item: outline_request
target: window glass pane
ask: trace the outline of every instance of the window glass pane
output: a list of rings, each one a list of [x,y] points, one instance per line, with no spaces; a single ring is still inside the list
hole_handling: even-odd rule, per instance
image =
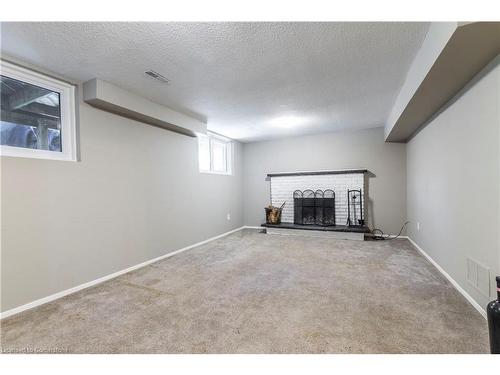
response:
[[[215,139],[212,139],[212,154],[213,172],[227,172],[226,153],[226,143],[219,141]]]
[[[210,157],[209,138],[206,136],[200,136],[202,135],[198,136],[199,148],[199,166],[200,170],[205,171],[210,171]]]
[[[55,151],[61,152],[61,127],[60,104],[60,94],[56,92],[34,85],[4,76],[0,76],[1,111],[0,122],[0,145]]]

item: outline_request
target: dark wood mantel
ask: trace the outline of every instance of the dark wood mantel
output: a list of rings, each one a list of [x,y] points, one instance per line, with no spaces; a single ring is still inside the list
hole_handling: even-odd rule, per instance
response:
[[[317,175],[321,175],[342,174],[366,173],[369,171],[366,169],[346,169],[344,170],[338,170],[316,171],[304,171],[290,172],[268,173],[267,176],[270,177],[293,176]]]

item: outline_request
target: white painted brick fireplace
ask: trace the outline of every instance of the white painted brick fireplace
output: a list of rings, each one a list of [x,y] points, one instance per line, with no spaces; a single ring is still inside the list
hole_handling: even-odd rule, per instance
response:
[[[314,191],[330,189],[335,192],[335,203],[336,225],[346,225],[347,221],[347,191],[355,189],[362,191],[363,205],[363,217],[366,218],[365,191],[365,170],[358,170],[322,171],[307,172],[283,173],[273,173],[269,174],[271,185],[271,205],[280,207],[285,201],[286,203],[282,212],[282,223],[293,223],[294,219],[294,205],[293,194],[295,190],[304,190],[309,189]]]

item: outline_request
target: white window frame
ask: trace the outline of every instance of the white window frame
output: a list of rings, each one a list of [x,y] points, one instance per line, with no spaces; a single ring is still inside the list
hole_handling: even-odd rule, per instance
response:
[[[8,62],[0,59],[0,74],[4,76],[44,88],[59,93],[61,122],[61,152],[57,151],[44,150],[0,145],[0,156],[6,156],[32,158],[56,160],[76,161],[76,134],[75,101],[75,86],[70,84],[31,70]]]
[[[209,144],[210,168],[209,170],[203,170],[199,164],[199,172],[202,173],[212,174],[227,175],[233,175],[233,170],[234,148],[233,141],[228,138],[212,132],[208,132],[205,134],[198,134],[198,137],[208,138]],[[226,171],[223,172],[219,171],[215,171],[213,168],[213,161],[212,142],[214,140],[225,144],[226,158]],[[200,150],[200,147],[197,148]]]

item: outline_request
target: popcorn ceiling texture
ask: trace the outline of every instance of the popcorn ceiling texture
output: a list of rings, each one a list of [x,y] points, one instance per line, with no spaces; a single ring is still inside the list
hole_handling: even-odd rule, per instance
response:
[[[395,23],[391,22],[365,23],[151,23],[2,23],[1,44],[3,53],[77,80],[84,81],[97,77],[174,109],[193,112],[208,120],[209,129],[230,137],[244,141],[274,138],[286,135],[326,132],[344,129],[357,129],[383,126],[402,85],[410,65],[428,31],[429,23]],[[290,129],[282,129],[272,125],[271,120],[283,115],[299,115],[303,120],[305,125]],[[167,86],[143,74],[150,68],[166,76],[171,82]]]

